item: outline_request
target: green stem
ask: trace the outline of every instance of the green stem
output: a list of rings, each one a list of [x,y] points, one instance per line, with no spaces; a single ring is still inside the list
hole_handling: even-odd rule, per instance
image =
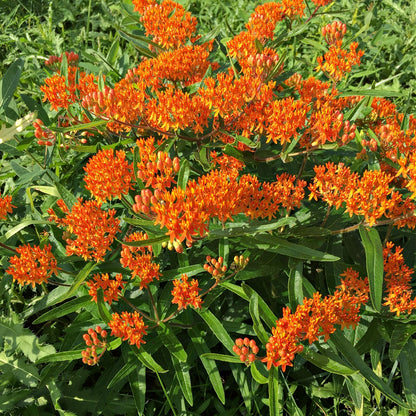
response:
[[[173,415],[173,416],[177,416],[177,415],[172,404],[168,395],[165,388],[163,383],[158,372],[156,370],[155,374],[156,373],[158,379],[163,391],[169,405],[172,411]]]

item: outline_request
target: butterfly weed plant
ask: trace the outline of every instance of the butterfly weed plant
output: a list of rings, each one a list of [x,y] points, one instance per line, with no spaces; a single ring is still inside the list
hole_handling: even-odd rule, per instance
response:
[[[360,44],[345,22],[332,18],[338,2],[285,0],[257,5],[240,32],[198,34],[198,19],[174,1],[134,0],[126,6],[118,34],[135,46],[139,64],[123,71],[114,57],[107,73],[95,73],[77,50],[45,59],[46,77],[39,87],[43,102],[25,101],[35,111],[0,132],[2,142],[1,251],[4,274],[0,282],[3,315],[0,322],[1,411],[18,414],[42,407],[45,414],[79,415],[224,414],[232,407],[234,414],[392,414],[407,414],[416,410],[415,297],[412,290],[416,181],[416,118],[398,110],[385,91],[356,82],[365,75],[365,44]],[[8,109],[23,65],[17,60],[3,77],[1,111]]]

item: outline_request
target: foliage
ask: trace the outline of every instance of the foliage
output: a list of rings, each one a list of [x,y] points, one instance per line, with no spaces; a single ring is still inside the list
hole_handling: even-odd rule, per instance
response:
[[[136,0],[130,2],[43,2],[39,0],[22,7],[2,5],[3,29],[0,105],[1,196],[0,201],[0,258],[4,273],[0,281],[0,397],[0,411],[6,414],[114,415],[263,414],[376,414],[397,415],[416,411],[415,298],[412,291],[412,276],[415,265],[415,118],[409,112],[413,104],[413,26],[403,23],[416,12],[408,3],[293,0],[259,5],[236,0],[227,3]]]

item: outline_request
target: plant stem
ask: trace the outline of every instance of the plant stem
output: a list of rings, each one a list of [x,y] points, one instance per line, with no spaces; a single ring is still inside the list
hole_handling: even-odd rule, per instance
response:
[[[121,295],[119,297],[126,303],[131,307],[137,312],[145,318],[146,319],[155,322],[155,319],[152,318],[148,315],[142,311],[140,310],[131,303],[128,299]]]

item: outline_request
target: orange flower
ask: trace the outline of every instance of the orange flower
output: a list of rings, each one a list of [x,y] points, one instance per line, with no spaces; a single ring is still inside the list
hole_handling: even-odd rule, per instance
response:
[[[186,274],[182,274],[180,279],[177,279],[173,281],[174,288],[171,293],[173,297],[172,303],[178,305],[178,310],[185,309],[190,305],[196,308],[201,308],[202,300],[198,295],[198,293],[200,290],[198,280],[194,279],[190,282],[188,282],[188,277]]]
[[[87,174],[84,178],[86,185],[86,189],[90,191],[92,195],[96,198],[98,202],[104,202],[106,199],[119,198],[124,194],[128,194],[129,190],[133,188],[132,184],[133,176],[132,167],[125,158],[126,154],[121,150],[115,152],[111,149],[106,150],[102,150],[92,157],[84,169]]]
[[[12,200],[12,197],[9,195],[7,195],[3,197],[0,197],[0,220],[2,220],[6,218],[8,213],[10,213],[12,212],[12,208],[15,208],[15,206],[11,204]]]
[[[159,270],[160,266],[152,261],[153,257],[153,251],[152,246],[133,247],[135,246],[122,245],[121,257],[120,262],[123,267],[128,268],[132,271],[132,278],[138,277],[140,282],[140,289],[145,288],[155,279],[159,280],[160,274]],[[135,232],[127,237],[125,241],[142,241],[148,239],[148,235],[140,232]]]
[[[389,306],[391,312],[395,312],[397,316],[407,312],[409,315],[416,307],[416,297],[412,299],[411,296],[413,295],[411,284],[412,277],[414,270],[410,268],[404,263],[404,259],[402,253],[403,249],[397,246],[393,252],[394,244],[388,241],[383,251],[386,288],[387,294],[384,299],[385,301],[384,305]]]
[[[97,304],[97,292],[100,287],[103,291],[104,295],[104,301],[109,303],[110,306],[113,301],[117,301],[121,292],[124,288],[125,284],[122,280],[122,274],[117,274],[114,279],[110,279],[109,275],[106,273],[102,274],[96,274],[93,276],[93,280],[88,280],[87,284],[89,288],[89,294]]]
[[[167,49],[175,49],[185,44],[188,39],[195,40],[191,38],[196,29],[197,21],[195,17],[192,17],[190,13],[185,11],[182,5],[171,0],[164,0],[160,4],[147,2],[147,7],[141,7],[142,15],[140,19],[145,28],[147,36],[153,36],[153,41]]]
[[[98,363],[98,362],[105,352],[107,348],[107,341],[106,339],[107,335],[107,331],[103,330],[100,326],[96,326],[95,331],[93,328],[89,328],[87,333],[82,336],[87,346],[88,347],[84,350],[81,352],[83,364],[84,363],[92,366]],[[97,349],[100,349],[101,351],[99,355],[97,353]],[[101,340],[98,337],[100,334]]]
[[[18,247],[16,251],[20,256],[14,256],[10,258],[10,262],[11,266],[5,271],[9,274],[21,285],[26,284],[31,284],[34,288],[36,284],[40,284],[48,281],[48,280],[53,274],[57,275],[58,271],[57,262],[54,256],[51,252],[51,245],[48,245],[43,248],[36,246],[31,246],[29,244]]]
[[[113,313],[111,321],[108,324],[112,331],[111,334],[124,340],[128,340],[130,345],[136,345],[138,349],[142,343],[144,344],[143,336],[147,334],[146,329],[148,326],[144,324],[143,319],[139,313],[135,312],[131,313],[125,311],[121,313],[121,317],[118,313]]]
[[[351,72],[352,66],[355,65],[359,65],[364,52],[360,49],[357,53],[358,43],[356,42],[351,43],[348,51],[342,48],[342,40],[338,40],[335,44],[331,44],[329,50],[324,55],[317,58],[318,65],[317,70],[321,70],[331,79],[336,82],[337,82],[344,78],[347,73]]]
[[[302,305],[298,305],[294,314],[288,307],[283,309],[283,317],[276,322],[276,327],[272,328],[272,335],[266,345],[267,356],[262,361],[267,363],[267,368],[270,369],[272,365],[281,367],[284,372],[287,366],[291,366],[296,354],[303,351],[302,341],[307,340],[310,344],[318,340],[319,336],[324,336],[324,342],[328,339],[331,333],[335,332],[335,325],[341,325],[341,329],[356,326],[360,319],[359,313],[361,305],[368,302],[369,292],[368,279],[360,280],[357,272],[348,269],[343,275],[345,279],[341,280],[341,284],[332,296],[327,296],[322,299],[319,293],[315,293],[312,299],[305,298]]]
[[[103,260],[107,250],[109,250],[117,232],[119,232],[119,220],[114,217],[116,212],[112,209],[105,211],[101,209],[101,204],[96,201],[84,201],[80,197],[70,212],[63,200],[58,200],[58,205],[65,214],[65,218],[59,218],[52,209],[47,210],[50,215],[49,221],[54,221],[60,226],[65,227],[70,237],[66,238],[66,251],[68,256],[75,254],[84,258],[84,260],[93,259],[98,262]]]

